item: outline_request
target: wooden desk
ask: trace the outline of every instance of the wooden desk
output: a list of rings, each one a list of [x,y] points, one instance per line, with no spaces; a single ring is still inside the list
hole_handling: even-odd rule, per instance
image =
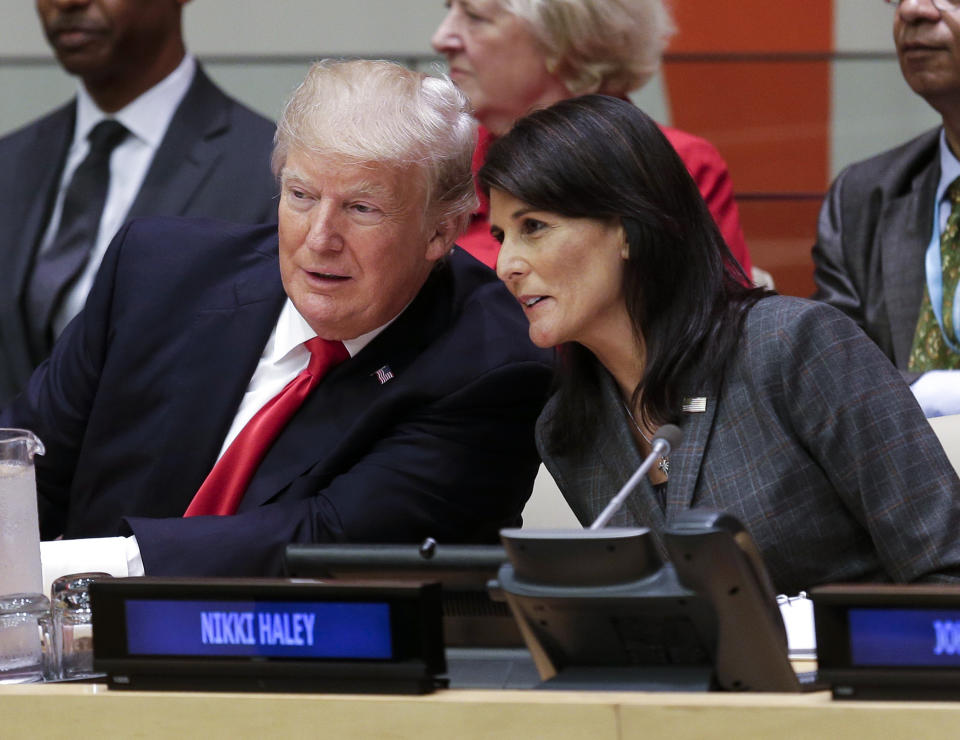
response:
[[[114,692],[99,684],[0,685],[0,737],[7,738],[176,738],[358,738],[435,740],[486,739],[615,740],[630,738],[683,740],[709,738],[803,738],[893,740],[900,738],[955,738],[960,736],[960,702],[833,702],[827,692],[803,695],[618,693],[450,690],[422,697],[257,694]]]

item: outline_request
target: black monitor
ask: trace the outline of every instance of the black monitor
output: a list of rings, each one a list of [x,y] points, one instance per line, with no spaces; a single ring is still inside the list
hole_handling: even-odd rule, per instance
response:
[[[960,585],[947,583],[925,584],[831,584],[814,588],[810,594],[814,605],[819,672],[837,699],[924,700],[956,700],[960,694]]]
[[[440,582],[442,589],[442,603],[444,643],[449,648],[506,648],[523,647],[524,643],[509,607],[488,590],[488,583],[496,578],[499,568],[506,560],[504,549],[498,545],[452,545],[354,544],[341,543],[337,544],[296,544],[286,547],[286,566],[290,577],[364,581]]]
[[[684,513],[664,535],[664,541],[673,563],[664,563],[658,555],[650,532],[645,528],[584,530],[503,530],[501,534],[510,562],[501,568],[498,579],[547,687],[664,690],[724,689],[766,691],[799,691],[801,686],[788,659],[786,635],[769,579],[749,536],[734,518],[715,512],[696,510]]]

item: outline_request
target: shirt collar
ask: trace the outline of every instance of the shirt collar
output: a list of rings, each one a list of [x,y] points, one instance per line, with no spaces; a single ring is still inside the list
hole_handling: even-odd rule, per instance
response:
[[[196,70],[196,60],[191,54],[187,54],[175,70],[161,81],[114,114],[109,115],[100,110],[82,83],[78,86],[77,99],[77,114],[74,138],[74,146],[85,140],[96,124],[107,118],[112,118],[120,122],[136,137],[154,149],[158,147],[178,106],[192,83]]]
[[[936,203],[940,203],[944,197],[945,192],[951,183],[960,176],[960,162],[951,150],[946,140],[945,134],[945,130],[941,129],[939,146],[940,162],[940,178],[936,193]]]
[[[273,352],[275,357],[282,357],[317,335],[298,311],[288,296],[284,304],[277,322]],[[344,340],[343,343],[351,358],[357,354],[402,314],[406,307],[391,320],[369,332],[352,339]]]

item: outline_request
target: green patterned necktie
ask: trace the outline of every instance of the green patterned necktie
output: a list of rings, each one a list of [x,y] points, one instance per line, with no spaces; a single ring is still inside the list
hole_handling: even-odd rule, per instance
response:
[[[951,204],[951,210],[940,240],[942,275],[942,315],[944,330],[954,344],[958,344],[956,328],[953,324],[953,312],[954,298],[960,275],[960,177],[951,183],[945,195]],[[960,367],[960,357],[946,343],[932,308],[928,287],[925,287],[909,361],[908,369],[916,373],[936,369],[955,369]]]

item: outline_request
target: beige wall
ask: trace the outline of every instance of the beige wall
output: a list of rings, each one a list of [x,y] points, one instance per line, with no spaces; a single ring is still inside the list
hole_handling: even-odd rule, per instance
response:
[[[443,0],[274,0],[194,0],[186,6],[185,23],[187,38],[196,51],[202,54],[289,54],[312,55],[320,48],[332,54],[365,54],[373,52],[382,54],[411,55],[430,53],[429,35],[444,13]],[[0,26],[0,51],[4,56],[47,55],[47,50],[31,0],[3,0],[4,21]]]
[[[394,58],[407,63],[428,66],[437,60],[429,45],[429,37],[444,13],[442,0],[352,0],[348,3],[331,0],[194,0],[185,10],[185,32],[190,49],[204,60],[210,75],[232,94],[269,116],[275,118],[287,93],[300,81],[310,60],[326,56],[354,56]],[[59,69],[42,35],[33,3],[28,0],[4,0],[4,21],[0,26],[0,132],[7,132],[35,118],[71,96],[76,82]]]
[[[839,59],[833,63],[831,99],[832,111],[831,144],[831,171],[834,176],[844,166],[913,137],[940,122],[937,114],[909,89],[902,77],[895,57],[892,36],[893,9],[879,0],[834,0],[835,49],[841,54],[866,54],[868,58]]]

